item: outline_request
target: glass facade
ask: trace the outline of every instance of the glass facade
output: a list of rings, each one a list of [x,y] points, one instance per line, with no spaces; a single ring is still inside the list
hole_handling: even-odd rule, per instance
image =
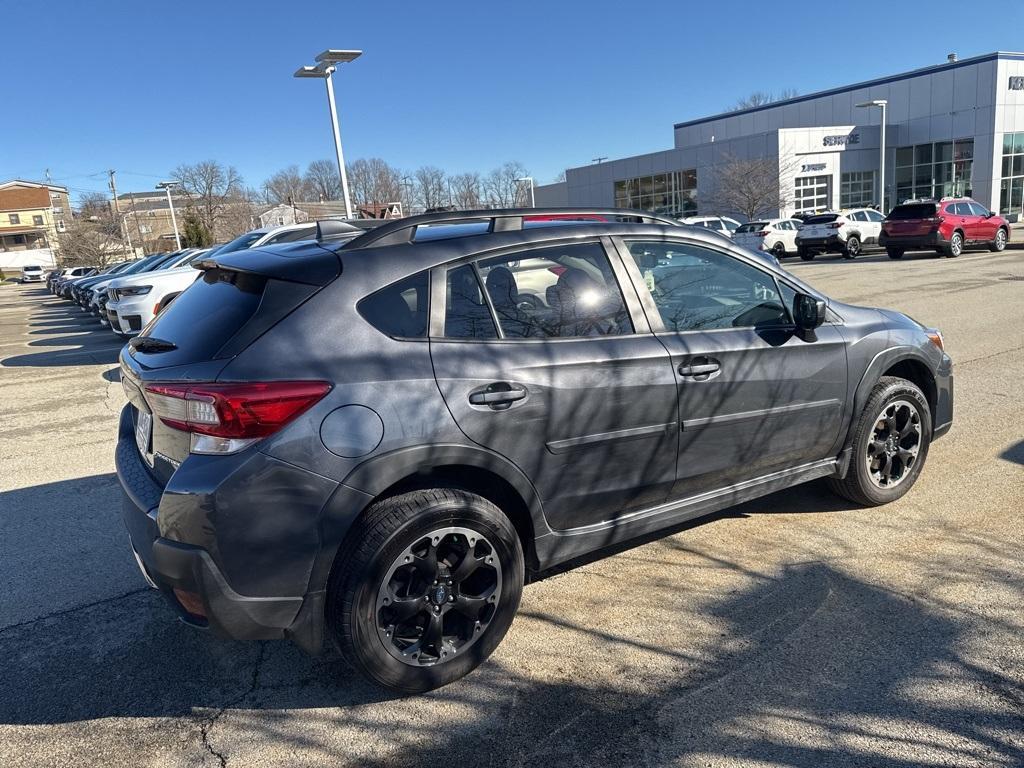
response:
[[[999,213],[1003,214],[1024,214],[1024,132],[1004,134],[1002,156]]]
[[[841,174],[840,205],[842,209],[865,207],[873,205],[876,201],[874,186],[875,182],[875,171],[865,171],[863,172],[845,172]]]
[[[696,170],[687,170],[615,181],[615,206],[643,210],[679,217],[696,215],[697,211],[696,197],[697,177]]]
[[[971,178],[973,162],[974,140],[970,138],[953,141],[939,142],[900,147],[896,150],[895,173],[897,202],[915,198],[933,198],[971,196],[972,192]]]
[[[811,213],[830,210],[831,204],[831,175],[826,175],[798,177],[795,180],[794,199],[793,203],[794,213]]]

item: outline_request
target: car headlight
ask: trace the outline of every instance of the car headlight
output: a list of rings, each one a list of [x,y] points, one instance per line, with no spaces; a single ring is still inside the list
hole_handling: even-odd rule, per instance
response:
[[[118,296],[139,296],[148,294],[151,290],[151,286],[126,286],[118,289]]]

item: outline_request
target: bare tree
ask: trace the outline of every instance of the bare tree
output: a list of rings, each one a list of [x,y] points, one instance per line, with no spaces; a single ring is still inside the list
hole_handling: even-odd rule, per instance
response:
[[[737,100],[729,111],[735,111],[762,106],[792,98],[798,95],[798,91],[794,89],[788,88],[780,91],[774,94],[769,92],[759,91],[755,91],[743,98]]]
[[[313,201],[336,200],[342,197],[341,185],[336,162],[332,160],[324,159],[313,161],[308,165],[304,179],[309,192]]]
[[[448,180],[446,173],[442,170],[434,166],[423,166],[416,170],[414,175],[416,194],[419,203],[425,211],[440,209],[451,204],[451,197],[449,193]]]
[[[456,208],[464,210],[472,210],[484,207],[483,196],[483,184],[480,174],[475,172],[452,175],[449,179],[452,195],[452,203]]]
[[[58,234],[59,252],[62,265],[67,266],[85,265],[94,266],[103,266],[125,253],[120,221],[108,207],[106,211],[99,210],[96,215],[84,216],[68,220],[65,231]],[[105,196],[99,195],[106,202]]]
[[[554,179],[552,183],[560,183],[566,181],[566,171],[564,170],[557,174]]]
[[[263,189],[267,202],[271,204],[286,203],[303,200],[311,196],[311,191],[305,179],[301,174],[297,165],[292,165],[275,173],[263,183]]]
[[[738,213],[751,220],[770,214],[774,214],[785,206],[787,201],[783,191],[781,178],[785,175],[785,169],[781,169],[778,161],[773,158],[760,158],[744,160],[726,155],[716,169],[714,188],[710,190],[705,199],[699,201],[702,209],[709,208],[724,213]]]
[[[258,214],[260,210],[258,194],[254,195],[252,189],[235,193],[226,198],[219,217],[214,235],[216,240],[221,241],[231,240],[241,234],[259,226]]]
[[[79,200],[79,212],[82,219],[96,219],[110,215],[111,211],[111,203],[110,199],[106,194],[99,192],[87,192],[82,194]]]
[[[358,159],[348,166],[347,171],[351,195],[356,206],[368,208],[376,215],[383,206],[401,200],[401,173],[381,158]]]
[[[501,166],[491,171],[484,180],[483,186],[489,206],[500,208],[517,207],[525,207],[529,199],[529,189],[520,179],[528,175],[526,168],[520,162],[507,162]]]
[[[216,226],[226,202],[243,189],[243,181],[237,170],[232,166],[225,166],[214,160],[207,160],[192,165],[186,164],[179,165],[170,175],[179,182],[181,190],[189,200],[190,207],[194,207],[201,222],[211,231],[216,231]]]

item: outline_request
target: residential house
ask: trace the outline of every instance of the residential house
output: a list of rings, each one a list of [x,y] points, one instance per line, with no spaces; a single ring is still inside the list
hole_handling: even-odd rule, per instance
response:
[[[18,268],[28,265],[54,266],[59,248],[58,235],[65,230],[65,220],[70,217],[70,203],[67,189],[61,186],[22,180],[12,180],[0,183],[0,268]]]

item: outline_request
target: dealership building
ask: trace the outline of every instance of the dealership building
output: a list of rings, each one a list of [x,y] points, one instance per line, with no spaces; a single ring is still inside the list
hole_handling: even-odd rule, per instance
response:
[[[1024,204],[1024,53],[995,52],[962,60],[950,55],[944,63],[886,77],[676,124],[672,149],[567,169],[565,181],[536,188],[536,204],[636,208],[679,216],[716,213],[735,214],[723,201],[734,197],[722,192],[721,184],[745,167],[777,165],[782,205],[767,215],[777,216],[878,204],[882,112],[880,102],[885,101],[885,209],[905,199],[965,195],[1001,213],[1021,215]]]

